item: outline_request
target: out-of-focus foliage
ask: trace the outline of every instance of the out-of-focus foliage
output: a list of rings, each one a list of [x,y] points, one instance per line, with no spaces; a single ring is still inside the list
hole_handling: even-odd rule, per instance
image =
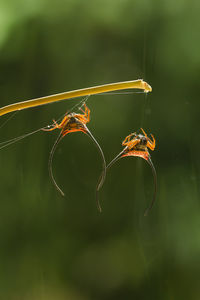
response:
[[[142,215],[151,201],[153,192],[153,181],[150,168],[143,160],[136,158],[123,159],[109,170],[105,184],[100,193],[103,210],[102,215],[97,212],[94,196],[94,191],[101,168],[100,159],[96,149],[87,137],[79,133],[66,136],[56,151],[53,164],[56,179],[66,194],[66,198],[62,198],[52,185],[48,175],[48,158],[51,147],[56,137],[56,132],[48,133],[44,131],[0,151],[0,192],[1,196],[0,207],[1,214],[0,223],[0,299],[68,299],[72,300],[107,299],[199,299],[200,292],[199,283],[200,270],[199,261],[200,246],[199,161],[199,97],[198,93],[200,64],[199,16],[200,1],[160,1],[106,0],[86,1],[19,0],[9,1],[1,0],[0,5],[0,71],[1,106],[16,102],[59,92],[110,82],[142,78],[152,85],[154,91],[146,97],[142,94],[93,96],[87,101],[92,113],[89,127],[103,148],[108,163],[121,149],[121,142],[129,133],[142,127],[148,132],[154,133],[157,143],[152,159],[158,172],[158,194],[156,204],[147,218]],[[79,99],[18,112],[0,131],[1,141],[20,135],[48,124],[76,104]],[[6,120],[6,116],[1,118],[1,124]]]

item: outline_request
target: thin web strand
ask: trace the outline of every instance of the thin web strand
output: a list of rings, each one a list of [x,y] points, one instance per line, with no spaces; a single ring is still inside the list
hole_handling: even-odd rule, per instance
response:
[[[12,144],[14,144],[14,143],[19,141],[38,132],[42,131],[42,130],[47,127],[43,127],[41,128],[40,128],[31,132],[20,136],[0,143],[0,150]]]
[[[7,118],[0,126],[0,130],[1,129],[15,116],[19,111],[15,111],[12,115]]]
[[[67,111],[67,114],[71,113],[75,108],[80,107],[81,104],[81,108],[84,104],[85,103],[86,103],[90,96],[91,95],[88,95],[81,100],[81,101],[76,104],[70,109]],[[57,119],[56,122],[58,122],[63,119],[63,118],[66,114],[66,113],[64,114]],[[53,125],[54,127],[54,124]]]
[[[138,92],[140,91],[136,92],[130,92],[126,91],[128,92],[109,92],[101,93],[93,96],[111,95],[124,95],[139,94],[146,94],[146,92]]]
[[[24,134],[20,136],[16,137],[6,141],[0,142],[0,150],[7,147],[8,146],[13,144],[27,137],[37,133],[37,132],[44,131],[42,130],[47,129],[52,128],[50,127],[55,125],[53,124],[49,125],[48,125],[35,130],[26,134]],[[89,94],[88,96],[83,99],[78,103],[72,107],[69,111],[69,113],[74,110],[74,108],[78,107],[81,104],[86,102],[90,96]],[[0,127],[0,129],[15,116],[16,112],[17,114],[18,112],[17,110],[12,116],[7,119]],[[61,119],[62,119],[64,115],[57,120],[55,121],[57,122]]]

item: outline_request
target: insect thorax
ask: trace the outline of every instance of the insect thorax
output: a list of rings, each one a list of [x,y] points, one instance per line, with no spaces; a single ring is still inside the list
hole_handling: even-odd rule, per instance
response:
[[[71,116],[69,120],[68,121],[65,126],[65,130],[68,129],[68,130],[71,129],[75,129],[84,128],[84,124],[83,126],[82,122],[80,122],[78,118],[75,117],[75,114],[71,114]]]

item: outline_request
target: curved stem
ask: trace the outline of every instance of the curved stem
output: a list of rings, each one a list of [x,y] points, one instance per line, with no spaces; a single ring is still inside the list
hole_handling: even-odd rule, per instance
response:
[[[150,85],[144,81],[140,79],[136,80],[121,82],[114,83],[101,85],[82,89],[75,90],[43,97],[32,99],[33,100],[24,101],[13,104],[0,108],[0,116],[4,115],[10,112],[25,109],[42,105],[60,101],[89,95],[93,95],[108,92],[126,89],[140,89],[144,90],[145,93],[152,91],[152,89]]]

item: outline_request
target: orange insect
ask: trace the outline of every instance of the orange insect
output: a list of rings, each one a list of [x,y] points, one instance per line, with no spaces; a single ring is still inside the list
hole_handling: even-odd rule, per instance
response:
[[[102,160],[102,173],[100,177],[101,178],[100,183],[99,183],[101,187],[105,179],[106,173],[106,164],[104,155],[102,150],[100,146],[89,130],[86,125],[90,120],[90,111],[84,102],[84,111],[81,107],[80,109],[83,113],[84,114],[70,113],[66,113],[66,114],[60,124],[58,124],[54,119],[53,121],[54,123],[52,128],[48,129],[42,129],[45,131],[51,131],[56,129],[60,129],[61,131],[52,148],[50,153],[48,167],[49,167],[49,171],[50,177],[57,190],[64,196],[63,192],[56,182],[54,176],[53,177],[52,164],[53,156],[57,147],[59,142],[61,141],[64,136],[70,133],[75,132],[82,132],[88,135],[92,140],[97,147],[100,153]],[[100,211],[101,209],[98,200],[97,199],[97,204]]]
[[[149,208],[145,211],[145,215],[147,215],[149,211],[152,207],[155,201],[157,190],[157,177],[155,168],[151,160],[150,154],[149,153],[148,148],[153,151],[155,148],[155,139],[153,135],[151,133],[152,140],[148,137],[144,130],[141,127],[141,130],[143,134],[137,134],[136,132],[132,133],[126,137],[122,144],[125,148],[108,164],[107,169],[109,169],[115,162],[121,158],[131,156],[141,157],[147,161],[151,167],[154,179],[154,194],[152,202]],[[99,181],[99,185],[97,187],[97,193],[104,183],[100,182]]]

